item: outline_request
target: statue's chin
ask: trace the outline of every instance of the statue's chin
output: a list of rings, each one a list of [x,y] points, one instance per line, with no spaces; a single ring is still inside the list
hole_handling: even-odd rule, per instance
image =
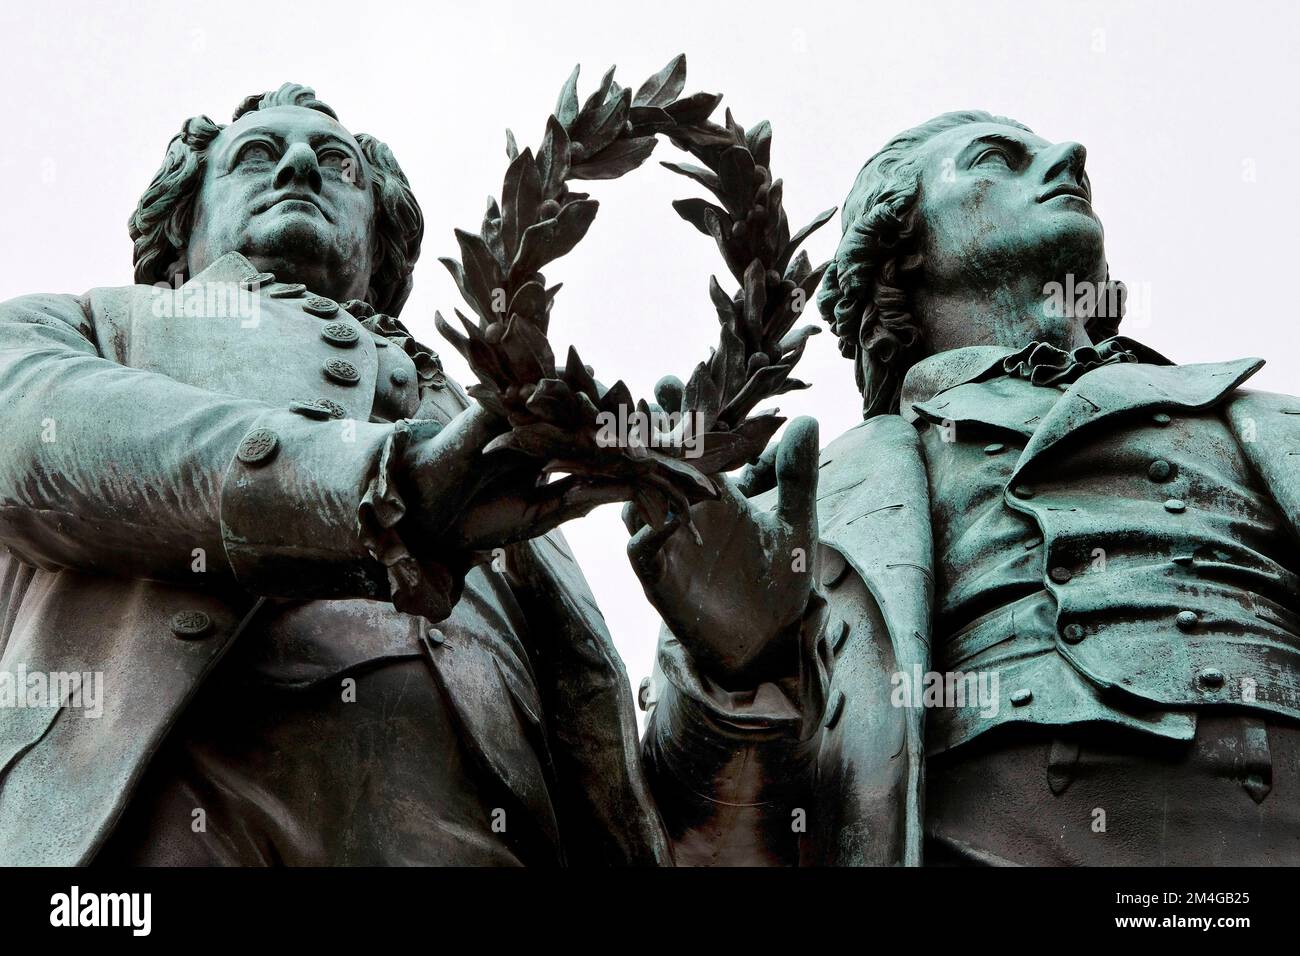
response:
[[[294,210],[278,216],[273,221],[262,224],[252,244],[257,252],[272,258],[294,258],[305,255],[319,255],[329,246],[332,230],[320,212],[314,209],[310,212]]]
[[[1019,256],[1023,271],[1062,282],[1067,274],[1074,276],[1076,281],[1100,281],[1105,275],[1105,260],[1104,237],[1099,223],[1094,219],[1076,215],[1054,217],[1037,230],[1022,235]]]

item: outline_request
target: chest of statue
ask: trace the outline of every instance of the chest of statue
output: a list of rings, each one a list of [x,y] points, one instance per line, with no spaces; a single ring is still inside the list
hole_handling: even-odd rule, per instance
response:
[[[105,355],[127,366],[162,374],[198,388],[294,408],[314,405],[339,419],[388,420],[414,416],[420,407],[418,376],[412,359],[327,297],[316,295],[298,283],[282,282],[257,270],[241,256],[232,252],[177,289],[138,286],[95,304],[102,318],[99,344]]]
[[[1300,586],[1293,543],[1279,509],[1247,462],[1218,408],[1138,407],[1113,416],[1103,425],[1061,437],[1026,464],[1027,454],[1065,397],[1064,390],[1006,377],[960,386],[926,404],[935,413],[957,406],[960,418],[929,417],[922,439],[927,463],[936,548],[936,663],[955,669],[1006,669],[1011,718],[1064,723],[1100,706],[1098,692],[1120,691],[1109,700],[1132,703],[1136,724],[1170,723],[1167,733],[1182,733],[1160,714],[1164,708],[1232,703],[1300,715],[1300,690],[1292,676],[1300,665]],[[985,417],[971,408],[997,409]]]

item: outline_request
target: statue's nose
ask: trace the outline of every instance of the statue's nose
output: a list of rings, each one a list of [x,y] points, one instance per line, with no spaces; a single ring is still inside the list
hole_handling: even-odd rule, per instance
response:
[[[1083,185],[1086,159],[1086,149],[1082,144],[1075,142],[1063,142],[1055,145],[1048,150],[1046,156],[1047,166],[1043,179],[1043,183],[1052,183],[1063,175],[1068,175],[1076,184]]]
[[[320,191],[322,183],[319,167],[314,150],[305,143],[295,143],[287,149],[276,170],[274,184],[276,188],[282,189],[296,183],[304,185],[315,193]]]

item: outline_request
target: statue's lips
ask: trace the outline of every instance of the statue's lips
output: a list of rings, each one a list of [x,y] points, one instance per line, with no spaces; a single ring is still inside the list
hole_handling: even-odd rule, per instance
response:
[[[1080,199],[1090,204],[1090,198],[1086,192],[1080,187],[1069,184],[1063,184],[1050,189],[1039,197],[1038,202],[1042,203],[1052,199],[1064,197],[1070,197]]]
[[[313,209],[321,215],[328,221],[332,221],[320,204],[314,197],[303,195],[289,195],[278,197],[264,204],[260,205],[256,212],[260,214],[274,208],[283,206],[289,208],[301,208],[305,207]]]

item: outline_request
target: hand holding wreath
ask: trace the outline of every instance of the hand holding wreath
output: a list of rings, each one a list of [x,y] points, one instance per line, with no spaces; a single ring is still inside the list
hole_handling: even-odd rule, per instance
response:
[[[722,97],[708,93],[681,97],[687,69],[680,55],[634,91],[615,84],[612,69],[579,108],[576,69],[565,84],[538,151],[519,150],[508,133],[509,164],[500,201],[491,200],[478,235],[457,230],[461,260],[443,259],[478,321],[456,312],[464,335],[437,315],[438,330],[462,353],[479,379],[469,393],[509,427],[485,446],[485,461],[501,456],[523,475],[525,459],[543,475],[564,474],[532,491],[532,499],[551,513],[570,516],[620,495],[630,498],[642,520],[658,529],[682,523],[692,530],[690,504],[719,495],[714,476],[754,461],[784,420],[771,412],[749,415],[762,400],[805,385],[789,376],[815,326],[791,329],[824,272],[795,251],[805,237],[834,213],[830,209],[792,238],[781,203],[782,184],[767,171],[771,132],[767,122],[746,131],[728,116],[725,128],[708,120]],[[662,408],[635,401],[622,381],[603,390],[572,347],[559,368],[546,334],[557,286],[547,287],[540,269],[571,250],[588,231],[599,205],[586,194],[569,190],[569,181],[617,178],[645,163],[660,133],[702,161],[706,167],[664,164],[710,187],[722,205],[691,198],[674,204],[680,215],[714,238],[741,289],[729,297],[714,279],[709,290],[721,325],[719,348],[694,370],[666,427]],[[617,446],[601,440],[601,415],[625,418],[639,414],[650,424]]]

